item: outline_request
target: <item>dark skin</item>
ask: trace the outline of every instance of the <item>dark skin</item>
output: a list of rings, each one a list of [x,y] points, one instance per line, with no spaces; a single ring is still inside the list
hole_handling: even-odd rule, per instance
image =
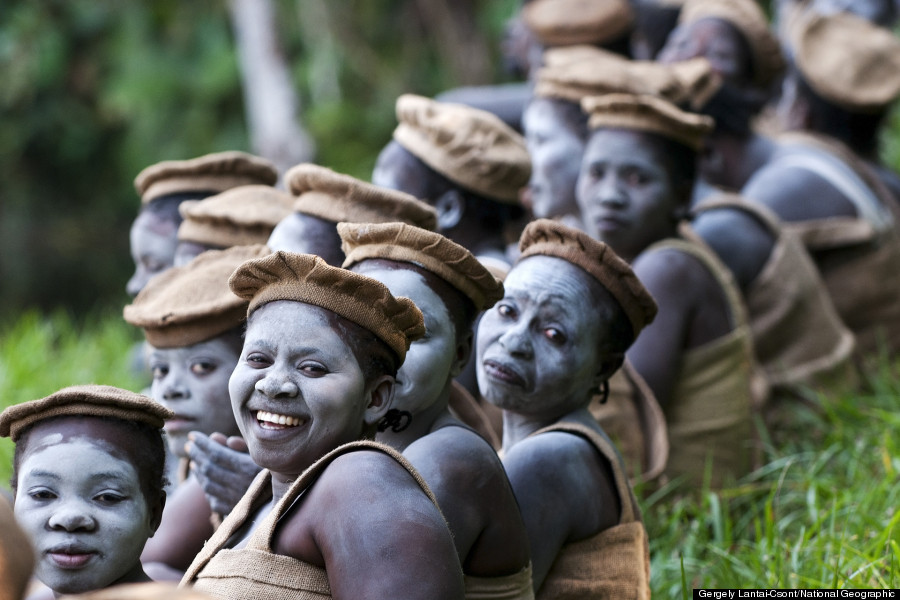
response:
[[[438,211],[438,231],[466,248],[476,255],[491,255],[505,261],[505,243],[502,232],[487,226],[466,209],[465,192],[448,180],[441,176],[395,141],[391,141],[380,153],[371,179],[375,185],[408,193],[432,205]]]
[[[450,314],[452,307],[446,303],[458,300],[446,290],[448,285],[431,273],[414,270],[409,263],[380,260],[367,260],[353,266],[353,270],[377,279],[386,285],[394,295],[408,297],[416,303],[425,316],[426,337],[410,346],[405,363],[398,373],[398,387],[393,406],[412,413],[411,425],[399,433],[388,430],[379,433],[377,439],[403,452],[420,473],[434,493],[451,530],[463,570],[468,576],[490,577],[513,574],[525,568],[529,560],[526,532],[511,487],[496,453],[484,439],[464,426],[449,413],[448,404],[453,379],[468,361],[472,348],[472,330],[457,331]]]
[[[750,288],[768,261],[775,243],[775,238],[767,227],[749,214],[741,210],[723,207],[701,213],[692,220],[692,228],[716,254],[730,270],[742,292],[746,293]]]
[[[694,257],[672,249],[645,251],[653,243],[677,236],[678,215],[685,213],[690,194],[677,191],[664,152],[653,134],[619,129],[599,129],[592,134],[585,151],[578,187],[578,200],[582,208],[588,233],[609,244],[620,256],[631,262],[635,272],[657,302],[660,312],[627,353],[628,358],[650,386],[662,406],[670,401],[679,372],[683,353],[727,334],[732,328],[730,310],[722,289],[712,274]]]
[[[480,389],[488,401],[504,410],[503,462],[519,504],[526,527],[531,552],[534,590],[537,594],[564,544],[586,539],[618,523],[621,507],[609,464],[585,438],[557,431],[531,436],[543,427],[559,422],[577,423],[601,431],[587,408],[593,390],[621,366],[623,355],[600,343],[609,339],[608,321],[613,313],[604,307],[615,301],[583,271],[556,257],[535,256],[523,260],[512,269],[505,283],[505,298],[486,312],[479,326],[477,362]],[[597,311],[570,310],[580,300]]]
[[[263,305],[249,317],[244,349],[229,385],[234,411],[253,459],[272,472],[272,498],[281,498],[299,475],[322,455],[344,443],[369,436],[392,403],[394,378],[386,373],[365,377],[349,344],[331,324],[325,309],[297,302],[280,301]],[[282,518],[273,541],[273,551],[327,569],[333,598],[463,598],[463,581],[453,541],[441,515],[409,473],[393,459],[376,451],[359,451],[335,459]],[[274,505],[264,505],[241,532],[237,548],[243,545],[255,525]],[[272,424],[271,415],[284,417],[290,424]]]

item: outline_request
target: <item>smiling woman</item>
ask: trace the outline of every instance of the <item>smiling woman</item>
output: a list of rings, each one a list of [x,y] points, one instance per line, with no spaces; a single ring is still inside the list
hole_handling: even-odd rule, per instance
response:
[[[395,298],[385,286],[370,278],[329,265],[318,256],[280,252],[244,263],[229,280],[233,292],[250,303],[244,347],[229,384],[233,410],[253,459],[265,469],[188,569],[181,583],[222,598],[463,598],[462,574],[450,532],[426,483],[403,457],[387,446],[362,440],[373,437],[379,421],[392,406],[396,371],[405,359],[410,343],[424,334],[423,315],[408,298]]]
[[[66,388],[46,398],[10,407],[0,415],[0,435],[11,437],[17,443],[14,462],[15,516],[34,542],[37,556],[36,576],[56,594],[87,592],[119,583],[150,581],[139,562],[143,546],[159,525],[165,500],[164,485],[164,447],[160,429],[172,413],[146,397],[108,386],[79,386]]]

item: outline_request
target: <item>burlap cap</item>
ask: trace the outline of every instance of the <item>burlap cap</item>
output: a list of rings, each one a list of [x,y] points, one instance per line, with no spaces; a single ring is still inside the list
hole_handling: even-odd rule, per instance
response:
[[[714,121],[709,117],[683,111],[664,99],[649,95],[607,94],[608,95],[583,98],[582,109],[589,114],[589,125],[591,129],[604,128],[618,128],[649,132],[677,141],[697,151],[701,149],[706,135],[712,130]]]
[[[424,229],[435,230],[437,226],[437,213],[431,206],[409,194],[377,186],[311,163],[304,163],[291,168],[286,175],[286,182],[295,199],[293,208],[297,212],[314,216],[332,222],[366,222],[371,223],[404,222]]]
[[[592,238],[583,232],[566,226],[556,221],[545,219],[540,219],[530,223],[521,234],[519,245],[521,254],[517,262],[531,256],[540,255],[560,258],[581,268],[602,284],[613,296],[628,316],[635,339],[645,326],[653,321],[657,313],[657,304],[628,264],[623,260],[606,244]]]
[[[16,521],[12,505],[0,494],[0,599],[18,600],[25,597],[35,562],[35,556],[31,541],[27,535]]]
[[[900,43],[890,31],[849,13],[830,15],[813,14],[796,20],[789,34],[794,50],[795,64],[805,80],[814,91],[825,99],[852,112],[869,113],[883,110],[900,96]]]
[[[156,428],[161,428],[166,420],[174,416],[173,412],[146,396],[111,386],[90,384],[64,388],[44,398],[30,401],[8,407],[0,415],[0,437],[11,437],[15,443],[24,429],[40,421],[54,417],[66,416],[110,417],[128,421],[134,421],[148,424]]]
[[[174,583],[154,582],[150,583],[124,584],[80,594],[60,596],[60,600],[213,600],[213,597],[190,588],[180,588]]]
[[[373,224],[340,223],[337,228],[343,242],[342,247],[346,257],[342,267],[347,268],[367,259],[384,259],[415,264],[437,275],[469,298],[479,313],[503,298],[503,284],[495,277],[465,248],[438,233],[428,231],[401,223]]]
[[[524,22],[543,46],[560,46],[582,44],[602,45],[620,39],[629,32],[634,20],[634,13],[628,0],[533,0],[521,8],[521,16]]]
[[[688,0],[683,6],[680,13],[679,22],[683,24],[691,23],[707,18],[715,18],[728,22],[742,34],[751,50],[755,85],[764,88],[768,87],[785,68],[785,63],[779,42],[770,29],[768,20],[757,0]]]
[[[392,135],[396,141],[431,168],[461,186],[486,197],[506,203],[518,205],[519,191],[528,183],[531,173],[531,162],[524,138],[494,115],[478,109],[458,104],[438,102],[421,96],[406,94],[399,97],[396,104],[396,113],[399,124]]]
[[[544,52],[544,66],[538,70],[534,91],[535,96],[561,99],[577,103],[584,97],[615,93],[645,94],[661,96],[678,105],[689,105],[696,109],[702,108],[721,86],[721,79],[713,70],[708,60],[701,57],[670,64],[665,64],[653,61],[631,61],[611,52],[591,46],[570,46],[549,49]]]
[[[233,294],[228,284],[229,277],[245,261],[267,255],[271,251],[264,245],[231,247],[225,250],[210,250],[199,255],[186,265],[172,268],[153,278],[123,312],[126,322],[143,329],[148,343],[157,348],[185,347],[207,340],[240,326],[246,316],[247,302]]]
[[[248,185],[234,188],[203,200],[182,202],[179,206],[179,211],[184,219],[179,227],[177,240],[225,248],[233,246],[265,244],[275,226],[293,211],[294,198],[289,194],[266,185]]]
[[[237,186],[258,184],[273,186],[277,180],[277,169],[270,161],[253,155],[238,151],[227,151],[218,153],[208,154],[194,159],[177,161],[164,161],[150,166],[141,171],[134,180],[134,186],[144,205],[156,198],[172,194],[199,191],[218,193]]]
[[[403,297],[395,298],[383,284],[371,278],[340,268],[331,266],[317,256],[279,251],[265,257],[247,261],[236,270],[228,282],[234,293],[249,302],[248,315],[267,303],[284,300],[311,304],[331,311],[365,328],[389,346],[397,355],[402,363],[411,342],[421,337],[425,332],[422,314],[412,301]]]

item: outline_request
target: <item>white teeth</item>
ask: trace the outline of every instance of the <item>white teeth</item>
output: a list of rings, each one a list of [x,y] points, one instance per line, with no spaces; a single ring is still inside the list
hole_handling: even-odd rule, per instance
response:
[[[300,425],[301,419],[297,417],[294,417],[272,413],[265,411],[257,411],[256,416],[258,421],[293,427]]]

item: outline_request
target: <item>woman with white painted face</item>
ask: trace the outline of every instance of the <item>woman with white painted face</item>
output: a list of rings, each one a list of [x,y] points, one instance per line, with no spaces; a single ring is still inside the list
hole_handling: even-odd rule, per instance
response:
[[[394,295],[411,298],[423,313],[426,335],[411,344],[406,360],[398,372],[391,418],[381,424],[376,438],[404,454],[432,488],[451,529],[465,577],[467,598],[519,599],[533,598],[531,575],[526,534],[516,501],[501,463],[490,444],[452,415],[449,402],[456,389],[453,380],[470,358],[475,317],[502,297],[503,286],[469,251],[439,234],[399,223],[375,224],[342,224],[338,226],[347,258],[343,266],[384,283]]]
[[[587,408],[592,398],[622,364],[627,349],[656,312],[656,304],[626,263],[606,245],[556,222],[540,219],[527,226],[520,241],[521,256],[504,282],[505,296],[483,315],[479,325],[476,363],[480,390],[487,401],[503,410],[503,461],[525,522],[532,559],[535,598],[650,598],[646,533],[620,455]]]
[[[45,398],[9,407],[0,416],[0,435],[11,438],[16,443],[13,478],[15,516],[34,544],[37,559],[35,574],[56,595],[91,591],[119,584],[151,581],[141,566],[140,555],[146,541],[158,528],[165,503],[165,453],[161,427],[172,413],[149,398],[110,386],[89,385],[65,388]]]
[[[193,447],[217,445],[208,439],[215,434],[224,438],[239,435],[228,392],[228,382],[240,354],[247,303],[234,295],[228,286],[228,277],[242,262],[270,253],[265,246],[257,245],[207,251],[185,265],[174,267],[151,281],[124,311],[125,321],[142,328],[150,348],[150,364],[153,376],[151,396],[175,414],[165,425],[170,454],[179,460],[178,478],[157,537],[145,548],[144,559],[146,563],[162,563],[174,570],[166,579],[178,580],[213,531],[212,513],[227,514],[240,498],[259,470],[246,453],[229,452],[231,480],[228,490],[214,489],[208,480],[212,465],[190,453]],[[163,577],[163,571],[153,570],[155,577]]]
[[[243,351],[229,383],[233,411],[252,458],[265,469],[194,561],[181,583],[222,598],[463,598],[462,575],[451,535],[430,491],[412,466],[393,449],[364,439],[373,437],[378,424],[392,406],[396,371],[403,362],[410,343],[424,333],[422,314],[409,299],[394,297],[384,285],[370,278],[329,265],[317,256],[280,252],[242,264],[229,279],[232,292],[250,303]]]
[[[670,447],[667,472],[670,477],[683,477],[696,485],[710,469],[712,486],[721,485],[726,479],[747,474],[753,459],[751,409],[765,400],[765,379],[754,389],[758,374],[742,298],[730,272],[684,223],[692,192],[697,154],[711,126],[710,118],[682,111],[660,97],[611,94],[584,100],[583,105],[589,113],[592,132],[586,148],[578,184],[578,198],[589,234],[611,246],[628,263],[660,305],[658,317],[629,351],[628,358],[652,388],[666,415]]]

